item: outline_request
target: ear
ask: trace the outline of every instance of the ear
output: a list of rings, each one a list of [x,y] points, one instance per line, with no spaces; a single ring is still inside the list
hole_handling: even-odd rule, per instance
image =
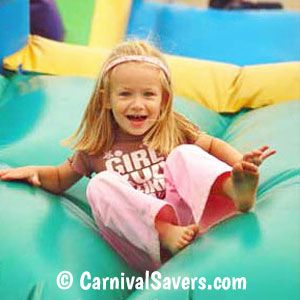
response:
[[[111,105],[109,97],[108,96],[106,100],[105,98],[105,108],[109,110],[112,108]]]
[[[164,90],[162,94],[162,97],[161,108],[167,105],[170,96],[168,92]]]
[[[109,97],[102,88],[100,91],[100,97],[103,101],[103,105],[105,109],[111,109],[111,105]]]

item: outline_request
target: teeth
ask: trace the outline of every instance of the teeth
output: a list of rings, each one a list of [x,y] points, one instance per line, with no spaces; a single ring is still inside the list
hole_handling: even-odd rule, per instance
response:
[[[129,115],[126,117],[130,120],[134,120],[139,121],[147,119],[146,118],[146,116],[138,115]]]

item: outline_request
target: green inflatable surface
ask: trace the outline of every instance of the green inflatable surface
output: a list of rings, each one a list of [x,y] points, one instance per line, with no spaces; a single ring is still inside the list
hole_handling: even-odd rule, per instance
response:
[[[62,19],[65,33],[65,42],[73,44],[88,45],[92,20],[94,11],[95,1],[93,0],[75,0],[77,1],[69,0],[55,0],[57,6]]]
[[[180,299],[299,299],[300,295],[300,210],[299,206],[300,142],[300,104],[298,100],[254,110],[244,110],[234,115],[220,115],[185,99],[175,98],[175,108],[186,115],[207,133],[223,138],[242,152],[267,144],[279,152],[261,166],[261,178],[256,208],[252,212],[234,217],[219,224],[174,257],[158,270],[158,276],[147,289],[134,291],[129,288],[82,289],[79,281],[85,270],[93,276],[103,277],[141,276],[126,264],[98,234],[85,197],[86,180],[81,181],[60,197],[19,182],[0,182],[0,299]],[[0,168],[15,167],[31,164],[60,164],[71,154],[70,150],[59,145],[60,141],[70,135],[78,125],[94,85],[94,80],[76,77],[30,76],[19,75],[9,78],[0,77]],[[73,273],[73,286],[69,289],[58,289],[57,276],[62,270]],[[245,277],[247,289],[233,290],[233,278]],[[198,280],[192,288],[191,278],[206,277],[199,290]],[[171,277],[179,284],[178,288],[167,284]],[[85,284],[91,283],[86,276]],[[224,281],[215,281],[218,276]]]

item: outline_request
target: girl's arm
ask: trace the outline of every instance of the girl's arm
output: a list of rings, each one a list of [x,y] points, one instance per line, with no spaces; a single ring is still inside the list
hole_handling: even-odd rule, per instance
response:
[[[233,166],[237,163],[247,162],[253,164],[257,166],[261,165],[265,159],[271,156],[276,153],[276,150],[268,150],[270,146],[264,146],[257,149],[249,152],[243,155],[230,145],[227,143],[219,139],[205,134],[201,134],[195,144],[203,149],[220,160],[228,164],[228,165]]]
[[[17,180],[22,180],[26,181],[32,185],[39,186],[48,191],[57,194],[59,194],[70,187],[79,180],[83,176],[76,172],[71,168],[70,163],[67,161],[62,164],[58,166],[29,166],[11,169],[0,170],[0,179],[4,181]]]
[[[195,144],[215,157],[231,166],[232,166],[236,163],[241,161],[243,159],[243,155],[238,151],[230,145],[224,141],[218,138],[216,138],[206,134],[201,134]]]

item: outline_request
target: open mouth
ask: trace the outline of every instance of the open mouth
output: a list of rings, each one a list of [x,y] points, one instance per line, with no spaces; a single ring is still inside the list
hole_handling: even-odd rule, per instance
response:
[[[147,116],[141,115],[128,115],[126,116],[128,120],[133,121],[142,121],[146,120]]]

